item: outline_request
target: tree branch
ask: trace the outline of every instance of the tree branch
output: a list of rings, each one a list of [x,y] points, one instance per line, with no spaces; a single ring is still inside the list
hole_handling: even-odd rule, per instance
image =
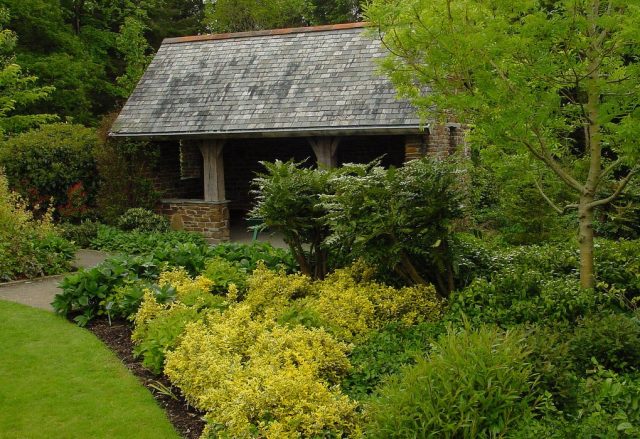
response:
[[[557,206],[545,193],[542,187],[537,179],[535,179],[534,182],[539,192],[544,199],[557,213],[562,214],[565,212]]]
[[[541,160],[548,165],[555,174],[566,184],[575,190],[580,193],[584,193],[584,187],[563,168],[556,161],[550,154],[546,142],[539,132],[538,128],[531,128],[541,146],[541,150],[537,151],[535,147],[529,142],[523,139],[523,142],[528,149],[533,153],[535,157]]]
[[[589,203],[587,207],[592,208],[607,204],[614,200],[619,196],[636,173],[638,172],[639,168],[633,168],[619,183],[616,189],[613,194],[606,198],[598,200],[592,201],[594,202]]]

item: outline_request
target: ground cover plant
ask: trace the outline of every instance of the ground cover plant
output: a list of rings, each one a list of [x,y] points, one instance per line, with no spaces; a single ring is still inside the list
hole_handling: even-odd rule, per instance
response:
[[[155,285],[160,273],[172,268],[182,268],[191,275],[203,273],[211,280],[210,291],[224,292],[233,283],[241,295],[244,291],[246,276],[256,268],[259,262],[274,269],[281,269],[291,272],[295,271],[292,255],[285,250],[277,249],[266,243],[246,244],[228,244],[217,246],[208,246],[201,235],[184,232],[125,232],[102,224],[98,229],[97,236],[91,241],[93,247],[118,253],[96,267],[79,271],[64,278],[61,284],[62,293],[56,295],[53,306],[57,313],[70,317],[83,326],[97,316],[106,316],[110,319],[127,319],[135,313],[142,300],[145,290],[151,288],[159,300],[166,301],[176,293],[168,284]]]
[[[51,437],[79,438],[93,437],[130,438],[134,430],[136,438],[179,438],[151,396],[110,351],[91,334],[47,312],[12,303],[0,302],[0,385],[2,389],[0,420],[0,430],[4,439]]]

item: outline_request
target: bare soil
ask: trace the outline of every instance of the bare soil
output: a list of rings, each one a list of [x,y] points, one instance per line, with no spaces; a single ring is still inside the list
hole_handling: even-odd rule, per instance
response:
[[[142,384],[150,390],[157,402],[166,412],[168,418],[178,432],[186,439],[195,439],[199,438],[203,430],[205,423],[202,418],[204,414],[190,407],[177,389],[173,387],[166,377],[156,375],[143,367],[140,361],[134,358],[132,353],[133,345],[131,338],[131,326],[125,321],[112,321],[110,326],[108,318],[98,318],[88,324],[87,328],[92,332],[116,354],[127,368],[140,380]]]

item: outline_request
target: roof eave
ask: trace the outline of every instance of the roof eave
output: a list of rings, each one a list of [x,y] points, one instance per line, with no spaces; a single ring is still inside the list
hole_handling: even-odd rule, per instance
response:
[[[402,135],[419,134],[429,127],[429,123],[425,125],[377,126],[334,128],[304,128],[272,130],[215,131],[189,132],[110,132],[108,136],[118,138],[132,138],[154,140],[199,139],[221,139],[244,138],[271,138],[294,137],[329,136],[379,135]]]

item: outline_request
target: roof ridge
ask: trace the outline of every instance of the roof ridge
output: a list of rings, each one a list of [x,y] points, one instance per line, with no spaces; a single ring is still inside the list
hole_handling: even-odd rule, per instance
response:
[[[356,22],[354,23],[349,23],[329,25],[302,27],[287,28],[245,32],[227,33],[201,35],[169,38],[164,39],[162,44],[173,44],[191,42],[218,40],[253,37],[268,36],[283,35],[299,33],[305,33],[342,30],[361,28],[368,26],[369,22]]]

